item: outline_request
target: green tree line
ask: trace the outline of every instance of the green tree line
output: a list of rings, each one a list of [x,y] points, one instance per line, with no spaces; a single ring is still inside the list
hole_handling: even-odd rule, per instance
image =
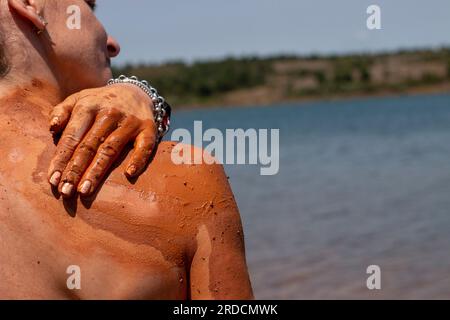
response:
[[[176,61],[158,65],[147,64],[133,65],[127,65],[113,68],[113,72],[116,77],[121,74],[130,75],[135,75],[142,79],[146,79],[174,104],[215,104],[222,97],[231,92],[259,87],[264,87],[270,90],[283,86],[282,91],[286,92],[286,99],[304,96],[318,96],[364,92],[370,93],[383,89],[403,89],[409,87],[423,85],[430,85],[450,80],[450,48],[442,48],[435,50],[415,50],[370,54],[338,55],[324,56],[314,55],[303,57],[288,55],[283,55],[264,58],[256,57],[235,58],[231,57],[218,61],[202,61],[191,63]],[[442,64],[446,77],[425,71],[420,79],[405,79],[398,83],[378,84],[373,83],[372,68],[376,62],[385,61],[393,57],[398,58],[401,62],[403,58],[422,63],[426,62]],[[281,63],[294,63],[300,61],[307,65],[314,62],[325,62],[326,68],[308,68],[279,71],[275,66]],[[292,89],[295,82],[309,77],[315,80],[316,86],[303,89]],[[414,62],[409,67],[415,68]],[[387,72],[395,72],[395,68]]]

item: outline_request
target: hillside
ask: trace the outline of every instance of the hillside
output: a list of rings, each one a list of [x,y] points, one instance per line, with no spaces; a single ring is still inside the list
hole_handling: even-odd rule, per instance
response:
[[[221,61],[204,61],[188,64],[181,62],[173,62],[160,65],[129,65],[119,68],[114,68],[114,74],[135,75],[143,79],[147,79],[177,108],[198,106],[227,105],[262,105],[285,101],[300,101],[343,98],[359,96],[433,92],[450,92],[450,49],[405,51],[376,54],[337,56],[311,56],[307,57],[283,56],[264,58],[251,57],[243,58],[228,58]]]

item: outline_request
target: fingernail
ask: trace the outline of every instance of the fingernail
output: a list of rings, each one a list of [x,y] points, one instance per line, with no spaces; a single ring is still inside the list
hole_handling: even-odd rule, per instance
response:
[[[67,196],[70,196],[72,193],[74,185],[73,187],[73,185],[69,183],[65,183],[62,188],[62,193]]]
[[[87,194],[90,190],[92,185],[91,181],[87,180],[83,182],[81,186],[79,191],[80,191],[81,194]]]
[[[130,165],[132,166],[128,167],[127,172],[127,174],[131,176],[135,174],[137,170],[135,165]]]
[[[59,124],[59,120],[58,117],[54,117],[51,121],[50,125],[52,126],[52,127],[57,125]]]
[[[51,185],[56,186],[54,187],[58,186],[58,185],[60,181],[61,176],[61,172],[57,171],[55,171],[52,175],[49,181]]]

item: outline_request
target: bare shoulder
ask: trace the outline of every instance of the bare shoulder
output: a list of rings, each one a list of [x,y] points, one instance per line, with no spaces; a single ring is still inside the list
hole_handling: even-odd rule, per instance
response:
[[[174,142],[163,142],[159,147],[156,155],[153,161],[148,168],[149,173],[153,180],[157,170],[158,174],[159,188],[163,189],[168,197],[175,198],[183,203],[183,207],[191,210],[186,210],[184,214],[190,214],[196,217],[209,218],[209,213],[213,213],[226,208],[231,208],[233,212],[237,211],[235,200],[229,182],[222,165],[214,163],[214,158],[205,152],[200,148],[190,145],[181,144]],[[201,155],[202,161],[198,162],[194,161],[194,157]],[[181,161],[180,157],[184,157],[185,162]]]
[[[199,152],[204,150],[188,145],[181,145],[175,142],[162,142],[159,146],[155,156],[143,174],[136,181],[128,182],[123,173],[123,167],[116,168],[111,176],[107,179],[96,201],[97,205],[102,205],[106,202],[113,204],[115,209],[124,211],[121,215],[123,219],[135,221],[142,221],[147,224],[157,225],[165,230],[177,235],[184,235],[192,238],[197,234],[201,226],[205,226],[210,230],[229,227],[237,234],[241,234],[241,226],[239,212],[230,186],[222,165],[202,163],[201,164],[179,163],[173,153],[180,152],[180,146],[186,151]],[[222,229],[219,234],[226,231]],[[205,155],[206,158],[211,156]]]
[[[125,159],[119,167],[115,169],[105,182],[96,199],[97,204],[102,200],[118,203],[125,201],[139,205],[139,210],[134,211],[144,214],[150,210],[158,210],[163,214],[186,218],[191,217],[196,220],[200,218],[209,218],[209,213],[228,208],[232,212],[237,211],[234,197],[222,164],[207,164],[212,162],[213,158],[205,153],[206,162],[198,163],[180,163],[178,155],[189,152],[193,154],[204,151],[194,146],[181,144],[174,142],[163,142],[159,145],[154,157],[143,174],[134,181],[128,181],[123,173],[128,159]]]
[[[210,155],[204,153],[202,149],[187,145],[169,143],[161,146],[164,155],[160,157],[161,161],[170,162],[169,175],[173,186],[168,185],[168,190],[173,191],[172,196],[178,197],[186,211],[179,215],[184,217],[183,224],[184,228],[188,230],[191,245],[187,253],[191,260],[190,275],[190,290],[192,299],[249,299],[253,296],[246,263],[244,236],[239,211],[227,177],[222,166],[218,164],[211,164],[213,159]],[[194,152],[198,156],[202,155],[203,161],[197,164],[175,164],[179,161],[180,153],[187,153],[186,160],[195,158]]]
[[[205,235],[213,244],[211,248],[217,252],[227,252],[228,248],[244,253],[244,238],[239,210],[227,176],[222,165],[212,163],[214,158],[200,148],[190,145],[177,144],[169,142],[161,145],[164,156],[161,156],[160,161],[171,162],[168,177],[171,182],[167,187],[173,196],[179,197],[183,204],[185,211],[181,214],[186,220],[191,222],[190,233],[196,237],[196,241],[207,242]],[[189,152],[188,158],[195,158],[195,153],[203,155],[203,161],[198,164],[174,164],[178,161],[177,156],[184,152]]]
[[[213,163],[213,157],[206,153],[200,148],[190,145],[181,144],[173,142],[165,142],[160,145],[154,162],[149,165],[148,171],[159,170],[158,187],[165,191],[160,193],[161,202],[168,212],[178,211],[177,216],[185,220],[184,226],[189,226],[189,233],[196,235],[203,225],[211,233],[219,236],[228,231],[240,236],[242,232],[241,222],[238,208],[226,174],[222,165]],[[195,155],[203,155],[203,162],[195,164],[195,161],[186,161],[189,157],[194,160]],[[179,155],[185,156],[185,163],[180,163]]]
[[[182,152],[204,152],[198,148],[173,142],[163,142],[159,146],[155,156],[144,173],[131,185],[124,177],[122,168],[118,168],[108,180],[107,185],[116,184],[109,196],[114,198],[115,208],[121,208],[120,203],[125,206],[124,213],[119,218],[133,224],[133,237],[138,236],[162,248],[162,252],[169,253],[174,261],[182,261],[189,269],[191,281],[191,298],[247,298],[252,296],[245,258],[244,236],[239,211],[232,191],[222,165],[218,164],[198,163],[179,163],[177,156]],[[206,153],[204,159],[213,160]],[[118,214],[112,209],[108,214]],[[126,193],[119,193],[125,189]]]

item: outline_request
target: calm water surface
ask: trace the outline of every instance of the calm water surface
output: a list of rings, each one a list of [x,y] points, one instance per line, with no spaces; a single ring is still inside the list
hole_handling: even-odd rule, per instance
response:
[[[281,129],[280,148],[280,173],[271,177],[260,176],[258,166],[226,166],[242,216],[246,238],[247,258],[256,297],[260,299],[367,298],[450,298],[450,95],[421,96],[275,106],[271,107],[187,111],[174,113],[174,127],[193,128],[193,120],[203,120],[204,128],[277,128]],[[374,263],[382,268],[382,290],[374,292],[366,289],[366,267]]]

